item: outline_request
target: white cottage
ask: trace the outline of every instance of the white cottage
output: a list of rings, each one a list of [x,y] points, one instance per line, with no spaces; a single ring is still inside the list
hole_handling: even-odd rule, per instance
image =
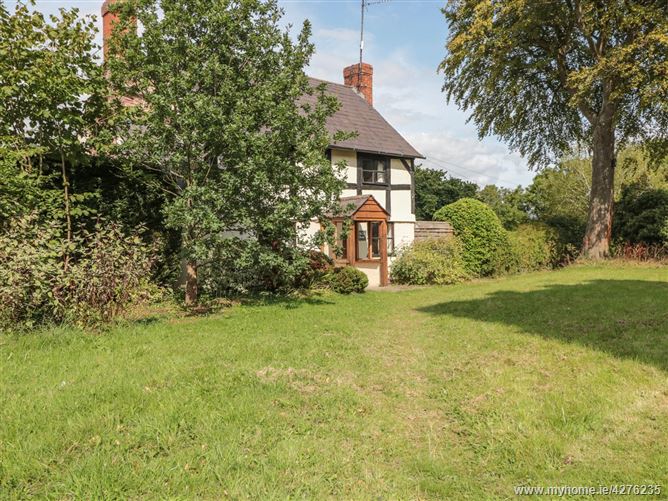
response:
[[[354,138],[329,145],[327,154],[333,163],[345,161],[347,186],[342,195],[341,204],[346,216],[353,220],[354,228],[349,234],[346,242],[341,242],[345,254],[337,261],[341,264],[350,264],[367,273],[371,287],[388,285],[388,271],[393,256],[398,247],[413,242],[415,225],[415,191],[414,180],[415,158],[425,158],[407,142],[382,116],[372,105],[372,87],[373,67],[363,62],[362,67],[357,64],[344,69],[344,84],[311,79],[312,85],[316,86],[324,83],[328,92],[337,97],[341,104],[339,111],[328,120],[327,127],[332,134],[338,131],[352,131],[358,133]],[[343,218],[333,218],[338,228],[342,226]],[[324,250],[334,257],[330,249],[325,246]],[[318,230],[316,225],[311,231]]]

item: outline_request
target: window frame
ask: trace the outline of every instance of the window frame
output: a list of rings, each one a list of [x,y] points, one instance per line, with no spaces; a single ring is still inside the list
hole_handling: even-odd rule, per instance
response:
[[[389,186],[389,181],[390,157],[365,153],[358,153],[357,158],[357,162],[360,179],[363,185]],[[375,169],[365,169],[363,165],[365,161],[372,161],[376,162],[376,167],[382,164],[382,170],[377,168]],[[372,180],[368,181],[365,178],[365,173],[369,173],[372,174]],[[379,174],[382,174],[383,181],[378,181]]]
[[[342,251],[341,255],[337,256],[332,245],[329,245],[329,257],[336,262],[348,262],[347,255],[348,257],[348,237],[343,237],[344,221],[334,221],[335,231],[335,246],[340,248]]]
[[[394,227],[394,223],[388,221],[386,224],[386,229],[387,227],[386,233],[387,253],[388,257],[394,255],[395,251],[395,242]]]

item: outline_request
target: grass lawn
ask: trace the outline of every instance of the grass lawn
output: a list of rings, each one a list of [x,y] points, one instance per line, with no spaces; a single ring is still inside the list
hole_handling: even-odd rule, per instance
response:
[[[0,337],[0,497],[98,498],[213,498],[480,499],[513,498],[515,485],[661,484],[668,494],[668,268],[606,265],[585,266],[479,283],[342,297],[332,296],[234,308],[210,317],[152,318],[120,326],[103,335],[61,330],[29,335]]]

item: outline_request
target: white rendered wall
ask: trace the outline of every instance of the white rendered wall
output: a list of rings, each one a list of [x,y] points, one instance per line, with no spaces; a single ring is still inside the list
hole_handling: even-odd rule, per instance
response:
[[[369,287],[380,287],[380,262],[375,263],[361,262],[357,262],[354,266],[361,271],[365,273],[369,281]]]
[[[415,224],[410,222],[408,223],[394,223],[395,252],[401,248],[412,243],[414,239],[414,232]]]
[[[405,168],[401,159],[393,158],[390,163],[391,167],[391,178],[392,184],[399,184],[410,185],[411,181],[411,176],[407,169]]]

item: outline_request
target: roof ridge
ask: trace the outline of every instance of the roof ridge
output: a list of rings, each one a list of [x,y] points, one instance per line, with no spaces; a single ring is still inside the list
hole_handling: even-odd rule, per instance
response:
[[[313,77],[307,75],[307,78],[321,82],[351,89],[354,87],[348,85],[319,78]]]

